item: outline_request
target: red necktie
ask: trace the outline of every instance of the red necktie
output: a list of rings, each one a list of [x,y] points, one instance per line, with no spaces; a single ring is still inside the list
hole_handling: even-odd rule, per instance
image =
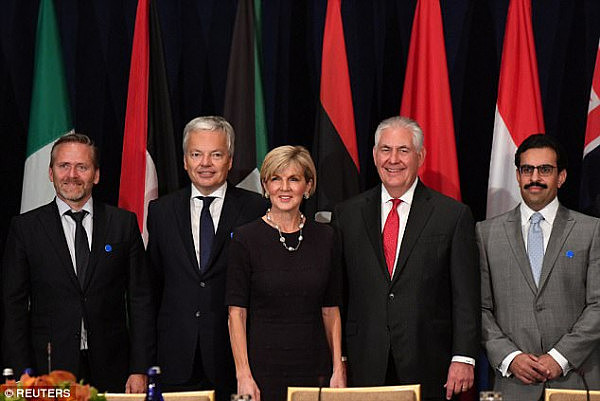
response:
[[[397,209],[398,206],[401,202],[401,200],[395,198],[391,200],[393,204],[385,223],[383,231],[383,243],[384,253],[390,277],[392,277],[397,246],[399,226],[399,217]]]

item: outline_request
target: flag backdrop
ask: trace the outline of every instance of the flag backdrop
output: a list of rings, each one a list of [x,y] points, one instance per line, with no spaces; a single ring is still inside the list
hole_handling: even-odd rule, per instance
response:
[[[545,132],[538,76],[538,69],[531,20],[531,0],[510,0],[505,30],[493,135],[487,195],[487,218],[491,217],[507,211],[514,207],[521,199],[515,175],[514,155],[519,144],[530,135]]]
[[[259,170],[268,148],[263,93],[261,69],[261,0],[240,0],[238,4],[230,54],[225,97],[224,116],[232,125],[236,133],[235,152],[232,169],[228,177],[232,183],[246,189],[261,193]]]
[[[63,62],[60,37],[57,24],[53,0],[42,0],[39,5],[35,55],[33,84],[27,144],[27,157],[25,163],[21,207],[21,212],[25,212],[47,203],[54,198],[55,192],[52,184],[49,180],[48,172],[51,148],[56,139],[72,129],[70,108]]]
[[[159,195],[170,192],[178,186],[176,155],[168,90],[157,10],[152,0],[139,0],[137,10],[131,59],[125,123],[119,198],[119,206],[136,213],[140,229],[146,243],[147,239],[146,221],[148,202]]]
[[[409,117],[417,121],[423,130],[426,153],[425,161],[420,171],[420,177],[424,183],[434,189],[458,200],[461,199],[460,184],[449,82],[441,11],[439,1],[419,0],[415,9],[400,115]]]
[[[591,213],[600,214],[600,127],[600,41],[599,43],[591,88],[585,137],[583,157],[583,163],[581,183],[580,205],[582,210]]]
[[[311,211],[318,213],[317,220],[328,221],[336,204],[359,192],[359,161],[352,96],[341,12],[341,0],[328,0],[327,5],[323,42],[321,68],[320,97],[313,151],[317,168],[317,191],[310,207]]]

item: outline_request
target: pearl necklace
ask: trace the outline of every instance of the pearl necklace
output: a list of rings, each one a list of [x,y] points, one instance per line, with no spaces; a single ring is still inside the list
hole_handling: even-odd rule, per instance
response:
[[[279,241],[287,251],[292,252],[297,251],[301,244],[303,240],[303,229],[305,221],[305,216],[300,212],[300,223],[297,225],[300,231],[298,239],[298,243],[296,247],[289,246],[286,244],[286,240],[281,231],[279,225],[274,222],[271,217],[271,209],[269,208],[266,213],[266,219],[273,225],[274,225],[278,232],[279,236]]]

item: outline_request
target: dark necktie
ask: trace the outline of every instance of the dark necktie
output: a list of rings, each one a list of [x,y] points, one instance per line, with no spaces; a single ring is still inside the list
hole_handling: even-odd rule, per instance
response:
[[[83,286],[90,253],[89,245],[87,235],[84,227],[82,221],[88,212],[83,210],[78,212],[74,212],[69,210],[65,214],[71,217],[76,222],[75,241],[75,256],[77,276],[81,287]]]
[[[210,197],[198,196],[197,198],[203,201],[203,205],[200,218],[200,270],[202,271],[206,270],[209,260],[215,235],[213,220],[210,211],[210,206],[215,197]]]
[[[393,205],[386,220],[383,231],[383,245],[386,262],[390,276],[391,278],[393,275],[394,265],[398,240],[399,222],[399,215],[397,209],[398,206],[401,202],[401,200],[395,198],[391,200]]]

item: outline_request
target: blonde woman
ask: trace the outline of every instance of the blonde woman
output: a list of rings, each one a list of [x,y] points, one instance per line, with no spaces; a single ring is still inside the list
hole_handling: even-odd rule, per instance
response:
[[[251,394],[255,401],[281,401],[285,399],[288,386],[321,386],[344,387],[346,382],[341,353],[341,322],[339,308],[341,301],[341,277],[333,262],[334,232],[330,227],[307,219],[300,211],[301,202],[314,193],[316,185],[315,166],[307,150],[300,146],[281,146],[268,153],[262,166],[260,175],[265,196],[269,198],[271,206],[263,217],[235,230],[230,247],[226,301],[229,306],[229,328],[238,385],[238,394]]]

